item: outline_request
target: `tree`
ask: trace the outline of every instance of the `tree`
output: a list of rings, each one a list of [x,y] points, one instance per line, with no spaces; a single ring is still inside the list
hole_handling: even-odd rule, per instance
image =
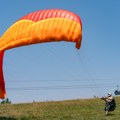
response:
[[[2,100],[1,104],[11,104],[11,101],[7,98],[3,100]]]

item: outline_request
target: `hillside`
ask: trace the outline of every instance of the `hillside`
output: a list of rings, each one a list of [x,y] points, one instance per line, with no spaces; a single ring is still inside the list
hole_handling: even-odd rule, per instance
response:
[[[120,97],[116,97],[115,99],[116,99],[117,106],[116,110],[109,115],[110,116],[105,116],[104,111],[104,101],[101,101],[103,100],[97,98],[95,99],[90,99],[72,100],[60,101],[42,102],[38,102],[19,104],[6,104],[0,105],[0,120],[119,120],[120,118],[120,105],[119,100],[120,102]]]

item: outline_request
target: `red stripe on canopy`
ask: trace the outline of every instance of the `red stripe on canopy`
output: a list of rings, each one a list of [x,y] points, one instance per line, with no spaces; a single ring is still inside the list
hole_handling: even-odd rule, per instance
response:
[[[34,12],[28,14],[22,17],[20,20],[25,19],[31,20],[36,22],[42,20],[50,18],[65,18],[73,20],[80,23],[82,27],[82,23],[80,17],[74,13],[66,10],[56,9],[49,9],[47,10],[41,10]]]

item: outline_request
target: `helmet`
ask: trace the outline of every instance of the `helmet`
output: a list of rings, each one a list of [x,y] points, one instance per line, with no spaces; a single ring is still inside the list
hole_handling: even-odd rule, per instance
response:
[[[112,97],[112,93],[110,91],[107,95],[110,97],[111,95]]]

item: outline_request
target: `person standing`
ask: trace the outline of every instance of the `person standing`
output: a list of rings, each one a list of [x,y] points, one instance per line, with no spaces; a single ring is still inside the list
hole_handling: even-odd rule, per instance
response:
[[[105,113],[107,116],[110,111],[114,111],[116,107],[116,103],[114,98],[113,97],[111,92],[110,91],[107,95],[107,97],[104,97],[101,99],[105,100],[106,103],[105,108]]]

